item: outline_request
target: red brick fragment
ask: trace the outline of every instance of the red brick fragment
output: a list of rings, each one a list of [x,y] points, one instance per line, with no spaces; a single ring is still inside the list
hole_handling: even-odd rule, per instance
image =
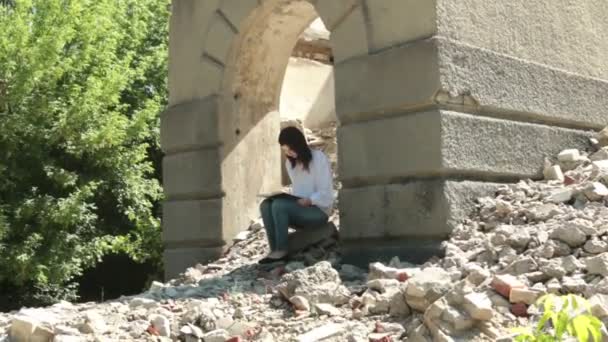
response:
[[[515,303],[517,304],[512,304],[511,309],[511,311],[515,316],[520,317],[527,317],[529,316],[527,310],[528,308],[526,304],[520,303]]]

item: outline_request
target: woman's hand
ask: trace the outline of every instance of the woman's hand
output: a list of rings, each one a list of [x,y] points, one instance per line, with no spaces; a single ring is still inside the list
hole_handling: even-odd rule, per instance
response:
[[[298,199],[297,203],[301,206],[306,207],[308,207],[312,205],[312,203],[310,199],[306,198],[300,198],[302,199]]]

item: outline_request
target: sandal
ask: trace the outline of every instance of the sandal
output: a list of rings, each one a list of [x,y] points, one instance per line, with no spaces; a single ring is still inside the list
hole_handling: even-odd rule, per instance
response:
[[[278,258],[274,258],[266,257],[263,258],[258,261],[258,264],[268,264],[280,262],[284,262],[288,260],[288,256],[287,254],[282,257]]]

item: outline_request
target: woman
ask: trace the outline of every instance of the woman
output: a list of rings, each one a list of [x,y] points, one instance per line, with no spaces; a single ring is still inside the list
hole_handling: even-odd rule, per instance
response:
[[[286,167],[292,186],[291,195],[271,197],[262,202],[260,208],[271,252],[268,256],[260,260],[260,263],[269,263],[286,260],[288,248],[288,226],[303,227],[321,225],[327,222],[333,206],[334,196],[332,173],[328,158],[322,151],[310,149],[301,131],[294,127],[287,127],[281,131],[278,140],[282,150],[286,157]]]

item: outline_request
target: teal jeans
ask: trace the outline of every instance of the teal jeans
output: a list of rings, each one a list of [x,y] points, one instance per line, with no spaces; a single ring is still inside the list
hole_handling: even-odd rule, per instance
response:
[[[328,215],[316,206],[304,207],[298,204],[296,199],[288,197],[279,197],[269,198],[263,201],[260,206],[261,213],[271,251],[281,250],[288,251],[288,228],[291,226],[295,228],[304,228],[310,226],[317,226],[322,225],[328,222]]]

